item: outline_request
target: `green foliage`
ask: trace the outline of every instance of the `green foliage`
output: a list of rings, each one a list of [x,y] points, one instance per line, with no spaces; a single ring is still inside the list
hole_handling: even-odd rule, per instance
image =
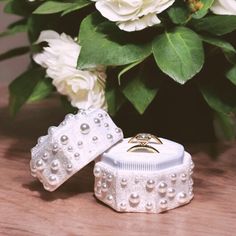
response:
[[[162,88],[159,82],[163,82],[167,87],[169,83],[178,83],[180,87],[190,80],[195,81],[205,100],[214,113],[214,124],[218,138],[235,139],[235,134],[236,84],[236,57],[235,42],[236,16],[224,15],[215,15],[209,10],[215,0],[201,0],[202,7],[194,13],[189,6],[187,1],[177,1],[159,16],[162,23],[139,32],[126,32],[119,29],[116,24],[101,16],[94,6],[95,2],[90,0],[37,0],[33,1],[23,0],[1,0],[5,5],[4,12],[21,16],[21,19],[9,25],[7,29],[0,33],[0,38],[26,32],[29,38],[29,45],[18,48],[14,48],[0,55],[0,61],[27,53],[33,54],[35,48],[34,44],[42,30],[54,30],[60,33],[64,32],[74,37],[78,35],[78,42],[81,46],[77,67],[81,70],[90,69],[97,65],[104,65],[109,70],[106,86],[106,97],[110,114],[115,115],[126,101],[130,102],[139,113],[143,114]],[[10,96],[10,111],[13,116],[26,102],[34,102],[45,98],[55,91],[50,79],[46,77],[44,70],[36,68],[32,61],[30,69],[15,79],[9,86]],[[209,69],[205,66],[210,60],[218,60],[223,63],[222,74],[213,75],[212,70],[209,77],[198,80],[196,75],[201,72],[205,73]],[[75,111],[63,95],[62,101],[68,111]]]
[[[99,64],[109,66],[113,65],[116,66],[120,65],[124,65],[143,60],[151,54],[151,42],[147,43],[137,43],[136,41],[126,42],[126,38],[128,33],[118,30],[117,26],[112,23],[104,21],[104,19],[96,14],[92,14],[85,18],[82,23],[80,28],[79,37],[79,43],[82,47],[78,62],[78,68],[82,69],[91,68]]]
[[[203,65],[204,61],[204,54],[201,40],[198,35],[191,30],[185,27],[176,27],[174,30],[168,31],[159,36],[154,40],[153,45],[153,53],[157,64],[161,70],[172,78],[178,83],[183,84],[190,79],[200,71]]]

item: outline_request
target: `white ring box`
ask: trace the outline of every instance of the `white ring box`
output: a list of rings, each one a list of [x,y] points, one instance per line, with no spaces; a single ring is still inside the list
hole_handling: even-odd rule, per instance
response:
[[[95,183],[94,189],[95,195],[98,199],[117,211],[122,212],[137,212],[158,213],[178,207],[188,203],[193,197],[193,181],[191,177],[194,166],[190,154],[185,151],[183,146],[179,144],[166,139],[160,138],[162,144],[148,143],[153,147],[159,151],[159,153],[141,152],[126,152],[135,144],[127,142],[130,139],[125,139],[104,153],[94,167]]]
[[[100,109],[95,110],[89,110],[80,112],[76,115],[70,114],[66,116],[64,121],[57,127],[50,127],[48,131],[48,135],[39,138],[36,146],[31,151],[31,156],[32,156],[30,164],[31,170],[31,174],[42,182],[45,189],[49,191],[54,191],[68,179],[77,172],[94,159],[123,138],[123,131],[117,127],[106,112]]]

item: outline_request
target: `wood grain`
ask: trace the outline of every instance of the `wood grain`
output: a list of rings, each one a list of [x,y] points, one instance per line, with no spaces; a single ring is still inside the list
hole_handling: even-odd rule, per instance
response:
[[[43,135],[49,125],[58,124],[64,115],[57,100],[51,99],[39,104],[29,105],[22,110],[14,122],[10,120],[7,114],[6,89],[0,87],[1,96],[0,105],[0,235],[24,235],[104,235],[158,235],[235,235],[236,225],[236,144],[230,146],[211,144],[193,145],[188,148],[192,154],[196,165],[194,177],[195,187],[195,198],[189,205],[161,214],[146,214],[118,213],[97,201],[93,195],[93,181],[92,172],[93,164],[90,164],[55,192],[51,193],[45,191],[40,183],[32,178],[29,171],[30,149],[35,143],[38,136]]]

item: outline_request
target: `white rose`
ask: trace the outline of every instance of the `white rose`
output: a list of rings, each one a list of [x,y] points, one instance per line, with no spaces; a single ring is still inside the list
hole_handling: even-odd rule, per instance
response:
[[[104,68],[100,66],[90,71],[84,71],[76,69],[78,56],[79,56],[81,47],[69,36],[64,33],[60,35],[56,32],[47,30],[49,31],[42,31],[37,42],[38,43],[46,41],[49,46],[44,48],[43,52],[37,54],[33,56],[34,61],[39,64],[46,69],[47,74],[52,80],[53,85],[56,87],[58,92],[68,97],[72,105],[80,109],[98,108],[107,109],[104,90],[105,86],[106,74]]]
[[[212,12],[216,14],[223,15],[236,15],[236,0],[215,0],[211,8]]]
[[[98,11],[106,18],[113,22],[117,22],[119,28],[125,31],[137,31],[160,23],[159,19],[156,15],[162,12],[173,4],[175,0],[92,0],[97,2],[95,5]]]

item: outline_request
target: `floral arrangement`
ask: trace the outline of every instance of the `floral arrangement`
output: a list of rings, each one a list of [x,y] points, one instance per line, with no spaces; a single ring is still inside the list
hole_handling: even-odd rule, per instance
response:
[[[229,139],[234,139],[235,135],[236,81],[236,42],[234,36],[236,25],[236,0],[70,0],[66,1],[30,0],[0,0],[5,3],[4,12],[21,16],[20,20],[11,24],[5,32],[0,33],[1,37],[15,34],[21,32],[28,32],[29,45],[11,50],[1,55],[0,60],[30,52],[32,62],[27,71],[14,80],[9,86],[10,96],[10,110],[13,115],[27,102],[33,102],[43,99],[56,92],[63,98],[65,104],[65,97],[75,109],[102,108],[109,111],[112,116],[128,101],[140,114],[144,114],[147,109],[164,86],[170,83],[177,83],[184,87],[191,82],[200,92],[212,111],[217,122],[216,131]],[[206,69],[209,76],[204,77]],[[216,60],[216,65],[212,66]]]

